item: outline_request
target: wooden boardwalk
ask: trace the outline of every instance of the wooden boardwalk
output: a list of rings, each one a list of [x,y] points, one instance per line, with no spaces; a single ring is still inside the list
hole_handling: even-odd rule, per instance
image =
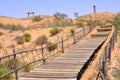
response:
[[[92,37],[88,39],[85,40],[85,41],[77,43],[77,45],[72,47],[71,49],[67,51],[63,54],[62,54],[58,57],[56,57],[56,58],[52,60],[47,62],[46,64],[40,65],[35,68],[28,73],[27,73],[21,76],[19,80],[79,80],[79,78],[84,71],[85,69],[89,64],[93,56],[97,55],[96,54],[97,49],[101,47],[99,46],[106,40],[107,36],[103,36],[101,37]],[[109,32],[97,32],[97,35],[102,34],[109,34]]]

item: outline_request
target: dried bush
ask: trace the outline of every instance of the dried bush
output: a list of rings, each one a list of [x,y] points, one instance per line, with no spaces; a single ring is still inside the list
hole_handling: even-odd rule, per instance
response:
[[[39,16],[35,16],[31,19],[34,21],[41,21],[43,19]]]
[[[49,42],[46,44],[47,49],[49,52],[54,50],[57,49],[57,44]]]
[[[40,35],[36,41],[35,40],[36,45],[41,45],[47,43],[47,41],[48,39],[46,35],[41,35],[41,37]]]
[[[60,28],[56,27],[54,27],[54,28],[50,30],[51,37],[52,36],[57,34],[62,30]]]

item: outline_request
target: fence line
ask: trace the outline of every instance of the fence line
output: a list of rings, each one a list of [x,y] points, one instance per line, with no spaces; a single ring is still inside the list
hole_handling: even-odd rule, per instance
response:
[[[117,27],[115,27],[113,26],[111,31],[107,39],[103,45],[101,49],[102,50],[98,50],[100,51],[96,54],[100,54],[102,55],[98,57],[100,58],[97,59],[99,59],[99,63],[97,64],[99,64],[98,75],[96,79],[97,80],[108,80],[108,75],[107,70],[108,66],[107,65],[110,61],[111,57],[111,53],[114,49],[114,45],[117,38]]]
[[[0,74],[0,79],[7,79],[9,76],[10,75],[14,73],[16,75],[14,76],[16,80],[18,80],[19,74],[18,76],[19,70],[25,69],[28,66],[36,63],[40,61],[44,63],[45,65],[46,60],[47,60],[52,57],[56,56],[61,53],[64,53],[64,50],[68,49],[70,46],[74,44],[78,41],[84,37],[93,29],[94,29],[95,26],[91,27],[90,30],[87,26],[86,28],[84,27],[83,26],[83,30],[81,30],[73,34],[74,35],[66,38],[67,39],[62,39],[62,41],[56,43],[55,45],[57,45],[57,48],[56,49],[52,51],[48,51],[47,47],[40,46],[42,47],[40,48],[35,49],[31,50],[28,50],[19,52],[15,52],[15,50],[13,50],[13,54],[5,55],[7,56],[0,57],[0,70],[3,71],[3,74]],[[51,46],[47,46],[50,47],[54,45],[49,45]]]

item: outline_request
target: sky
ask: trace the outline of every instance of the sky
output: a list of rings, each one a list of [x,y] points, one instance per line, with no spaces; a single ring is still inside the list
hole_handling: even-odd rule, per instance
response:
[[[48,15],[52,16],[54,13],[58,12],[67,14],[69,18],[74,18],[74,12],[79,12],[80,17],[82,15],[93,13],[93,5],[96,5],[97,11],[98,12],[112,12],[116,13],[120,12],[120,0],[1,0],[0,3],[1,3],[0,6],[0,16],[6,16],[19,18],[23,18],[27,17],[27,12],[30,11],[30,10],[35,12],[35,15]]]

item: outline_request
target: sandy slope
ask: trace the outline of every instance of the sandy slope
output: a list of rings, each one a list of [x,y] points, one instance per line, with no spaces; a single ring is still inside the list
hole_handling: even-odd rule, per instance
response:
[[[19,24],[22,25],[26,27],[33,22],[31,21],[33,20],[27,19],[21,19],[17,18],[5,17],[0,17],[0,23],[7,24],[17,24],[15,25]]]
[[[37,38],[41,35],[43,34],[47,36],[48,37],[48,41],[55,42],[56,40],[56,36],[54,36],[50,37],[50,33],[48,32],[53,28],[41,28],[43,29],[39,28],[35,28],[37,29],[27,30],[23,32],[24,31],[14,31],[4,30],[0,30],[0,32],[1,32],[5,33],[1,36],[0,37],[0,43],[2,48],[0,50],[0,54],[3,55],[9,54],[12,53],[12,49],[14,49],[10,47],[14,45],[16,50],[22,49],[25,48],[26,50],[26,48],[30,49],[34,47],[35,45],[35,43],[34,43]],[[25,33],[27,33],[31,34],[32,38],[30,42],[27,42],[21,45],[18,45],[16,40],[15,39],[16,37],[21,36]],[[63,36],[64,38],[70,35],[70,29],[73,28],[77,31],[81,29],[77,29],[77,28],[73,26],[74,27],[67,27],[62,30],[64,31],[62,31],[57,35],[59,38],[60,41]]]

